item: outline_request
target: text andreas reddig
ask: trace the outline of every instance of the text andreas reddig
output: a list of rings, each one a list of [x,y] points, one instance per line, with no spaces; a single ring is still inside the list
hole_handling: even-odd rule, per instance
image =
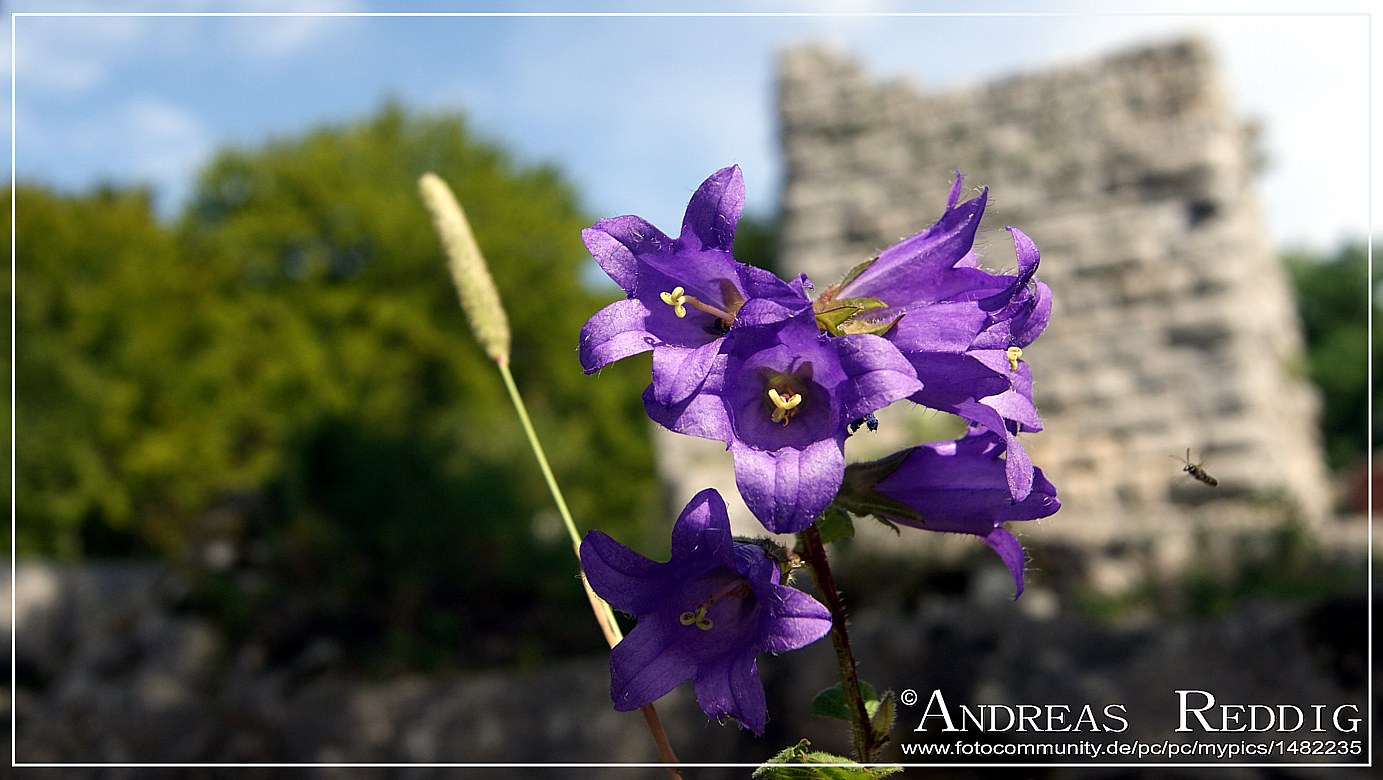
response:
[[[949,705],[940,690],[932,690],[915,731],[1052,732],[1123,732],[1129,728],[1126,705],[1008,704]],[[1353,704],[1299,706],[1291,704],[1219,703],[1210,691],[1188,689],[1174,691],[1178,717],[1176,732],[1269,732],[1352,733],[1358,731],[1362,720],[1359,707]],[[914,691],[904,691],[903,704],[915,703],[918,697]]]
[[[1122,732],[1128,728],[1125,705],[1111,704],[1098,708],[1089,704],[1078,707],[1062,704],[1037,705],[1033,704],[1006,705],[992,704],[949,706],[940,690],[933,690],[919,724],[914,731],[926,731],[939,726],[941,731],[950,732],[975,730],[989,732],[1066,732],[1075,731],[1098,732]],[[905,691],[902,700],[906,705],[909,691]]]

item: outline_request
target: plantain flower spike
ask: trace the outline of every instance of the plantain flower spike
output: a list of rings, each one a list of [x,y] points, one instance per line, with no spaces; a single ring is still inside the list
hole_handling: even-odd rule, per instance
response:
[[[419,190],[425,206],[429,212],[447,260],[460,303],[476,339],[484,351],[498,364],[507,365],[509,361],[511,337],[507,318],[492,278],[463,211],[448,185],[436,174],[427,171],[419,180]]]

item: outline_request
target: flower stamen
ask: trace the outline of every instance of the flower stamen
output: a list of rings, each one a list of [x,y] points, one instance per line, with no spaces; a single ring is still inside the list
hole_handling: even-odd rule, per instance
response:
[[[675,316],[679,318],[684,318],[686,314],[685,304],[687,300],[685,293],[685,289],[681,286],[676,286],[672,291],[659,293],[661,300],[673,308]]]
[[[727,328],[734,323],[735,316],[721,309],[709,304],[704,303],[694,296],[686,294],[685,288],[679,285],[675,287],[670,291],[660,293],[660,299],[673,308],[675,316],[679,318],[686,318],[686,307],[689,306],[718,318]]]
[[[1005,353],[1010,365],[1010,370],[1016,372],[1018,369],[1018,361],[1021,357],[1023,353],[1022,349],[1016,346],[1010,346]]]
[[[685,611],[679,617],[679,621],[682,625],[689,626],[694,625],[702,631],[710,631],[713,627],[713,621],[705,615],[710,607],[719,600],[728,596],[743,597],[750,593],[750,587],[747,582],[740,580],[734,583],[729,584],[700,604],[695,611]]]
[[[790,388],[786,388],[780,393],[777,388],[769,388],[767,392],[769,398],[775,407],[771,418],[773,422],[787,425],[792,416],[794,416],[803,399],[803,395],[795,392]]]

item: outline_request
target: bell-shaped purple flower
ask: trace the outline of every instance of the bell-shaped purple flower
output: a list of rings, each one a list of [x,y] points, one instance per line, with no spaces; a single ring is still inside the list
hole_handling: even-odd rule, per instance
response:
[[[699,391],[681,404],[663,405],[647,390],[644,397],[647,412],[654,421],[676,432],[724,441],[733,456],[737,487],[750,510],[773,533],[795,533],[809,526],[838,492],[845,469],[844,446],[850,423],[917,391],[920,386],[905,357],[883,338],[869,335],[826,336],[819,332],[810,314],[766,327],[747,328],[738,333],[726,353],[718,358]]]
[[[761,736],[767,720],[766,696],[755,662],[760,652],[780,653],[800,648],[824,636],[832,628],[829,611],[809,595],[782,583],[781,564],[760,545],[733,541],[724,500],[710,488],[694,496],[673,527],[670,561],[661,563],[649,560],[596,530],[588,533],[580,548],[581,566],[592,589],[614,608],[638,617],[637,626],[611,651],[611,694],[616,710],[627,711],[647,705],[690,679],[702,710],[712,719],[732,718]]]
[[[937,532],[964,533],[978,536],[1000,556],[1015,580],[1017,598],[1023,591],[1024,554],[1020,542],[1001,524],[1050,516],[1060,509],[1055,488],[1038,469],[1033,469],[1033,483],[1026,497],[1018,502],[1011,497],[1003,457],[1005,440],[994,432],[974,425],[966,438],[917,446],[876,462],[851,467],[845,503],[853,502],[891,522]]]
[[[627,297],[600,310],[585,325],[580,334],[579,357],[586,373],[593,373],[613,361],[652,349],[653,353],[653,393],[661,403],[682,402],[696,390],[721,347],[722,338],[735,328],[780,320],[811,307],[804,295],[769,272],[737,262],[731,254],[735,230],[744,202],[744,183],[738,166],[731,166],[716,172],[699,187],[688,204],[679,238],[672,239],[638,216],[624,216],[601,220],[582,232],[584,242],[602,269],[625,291]]]
[[[1017,433],[1041,431],[1042,424],[1032,399],[1032,373],[1022,358],[1023,350],[1037,338],[1051,317],[1051,289],[1034,277],[1041,257],[1032,239],[1011,226],[1019,268],[1017,275],[994,274],[980,269],[972,245],[987,202],[987,189],[979,197],[960,203],[962,178],[958,175],[951,189],[944,214],[934,225],[884,250],[879,257],[852,272],[841,284],[827,290],[826,297],[847,300],[874,300],[883,305],[861,311],[853,327],[867,330],[872,324],[892,323],[883,334],[907,357],[923,386],[909,399],[921,405],[958,415],[1004,436],[1007,455],[1006,470],[1012,498],[1022,501],[1033,487],[1032,466],[1019,441]]]
[[[1019,230],[1010,227],[1020,268],[1016,275],[993,275],[967,293],[985,315],[985,323],[970,346],[959,356],[911,348],[910,332],[903,329],[896,340],[924,382],[923,390],[911,397],[914,402],[958,415],[1003,436],[1007,453],[1005,465],[1012,498],[1022,501],[1033,486],[1033,468],[1018,438],[1018,433],[1042,431],[1042,423],[1033,401],[1033,380],[1030,366],[1022,360],[1023,350],[1041,334],[1050,319],[1052,300],[1050,287],[1034,278],[1041,256],[1033,241]]]

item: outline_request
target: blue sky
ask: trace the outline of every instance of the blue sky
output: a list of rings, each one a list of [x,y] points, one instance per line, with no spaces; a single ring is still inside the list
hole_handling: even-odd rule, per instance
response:
[[[639,213],[671,232],[677,228],[687,196],[708,173],[734,161],[745,169],[749,210],[767,214],[775,205],[782,165],[775,149],[774,62],[776,51],[796,43],[825,39],[858,58],[874,76],[903,78],[923,89],[946,89],[1093,57],[1129,46],[1194,33],[1207,37],[1224,69],[1233,101],[1243,114],[1262,121],[1270,164],[1259,185],[1271,237],[1277,245],[1331,248],[1344,237],[1364,237],[1369,223],[1370,20],[1359,16],[1176,16],[1181,10],[1216,10],[1217,5],[1132,2],[1099,6],[1133,15],[1089,15],[1089,4],[1047,3],[969,3],[967,11],[1057,11],[1056,16],[650,16],[394,17],[372,16],[12,16],[3,64],[14,83],[14,170],[18,177],[76,190],[104,181],[151,184],[165,214],[174,212],[211,153],[228,144],[253,145],[319,124],[359,119],[393,97],[416,109],[460,109],[481,132],[502,142],[524,160],[554,162],[566,172],[594,216]],[[956,4],[932,3],[559,3],[291,2],[31,2],[6,4],[20,13],[301,10],[319,14],[418,11],[665,11],[681,9],[831,12],[947,11]],[[1272,10],[1359,11],[1361,2],[1254,4]]]

